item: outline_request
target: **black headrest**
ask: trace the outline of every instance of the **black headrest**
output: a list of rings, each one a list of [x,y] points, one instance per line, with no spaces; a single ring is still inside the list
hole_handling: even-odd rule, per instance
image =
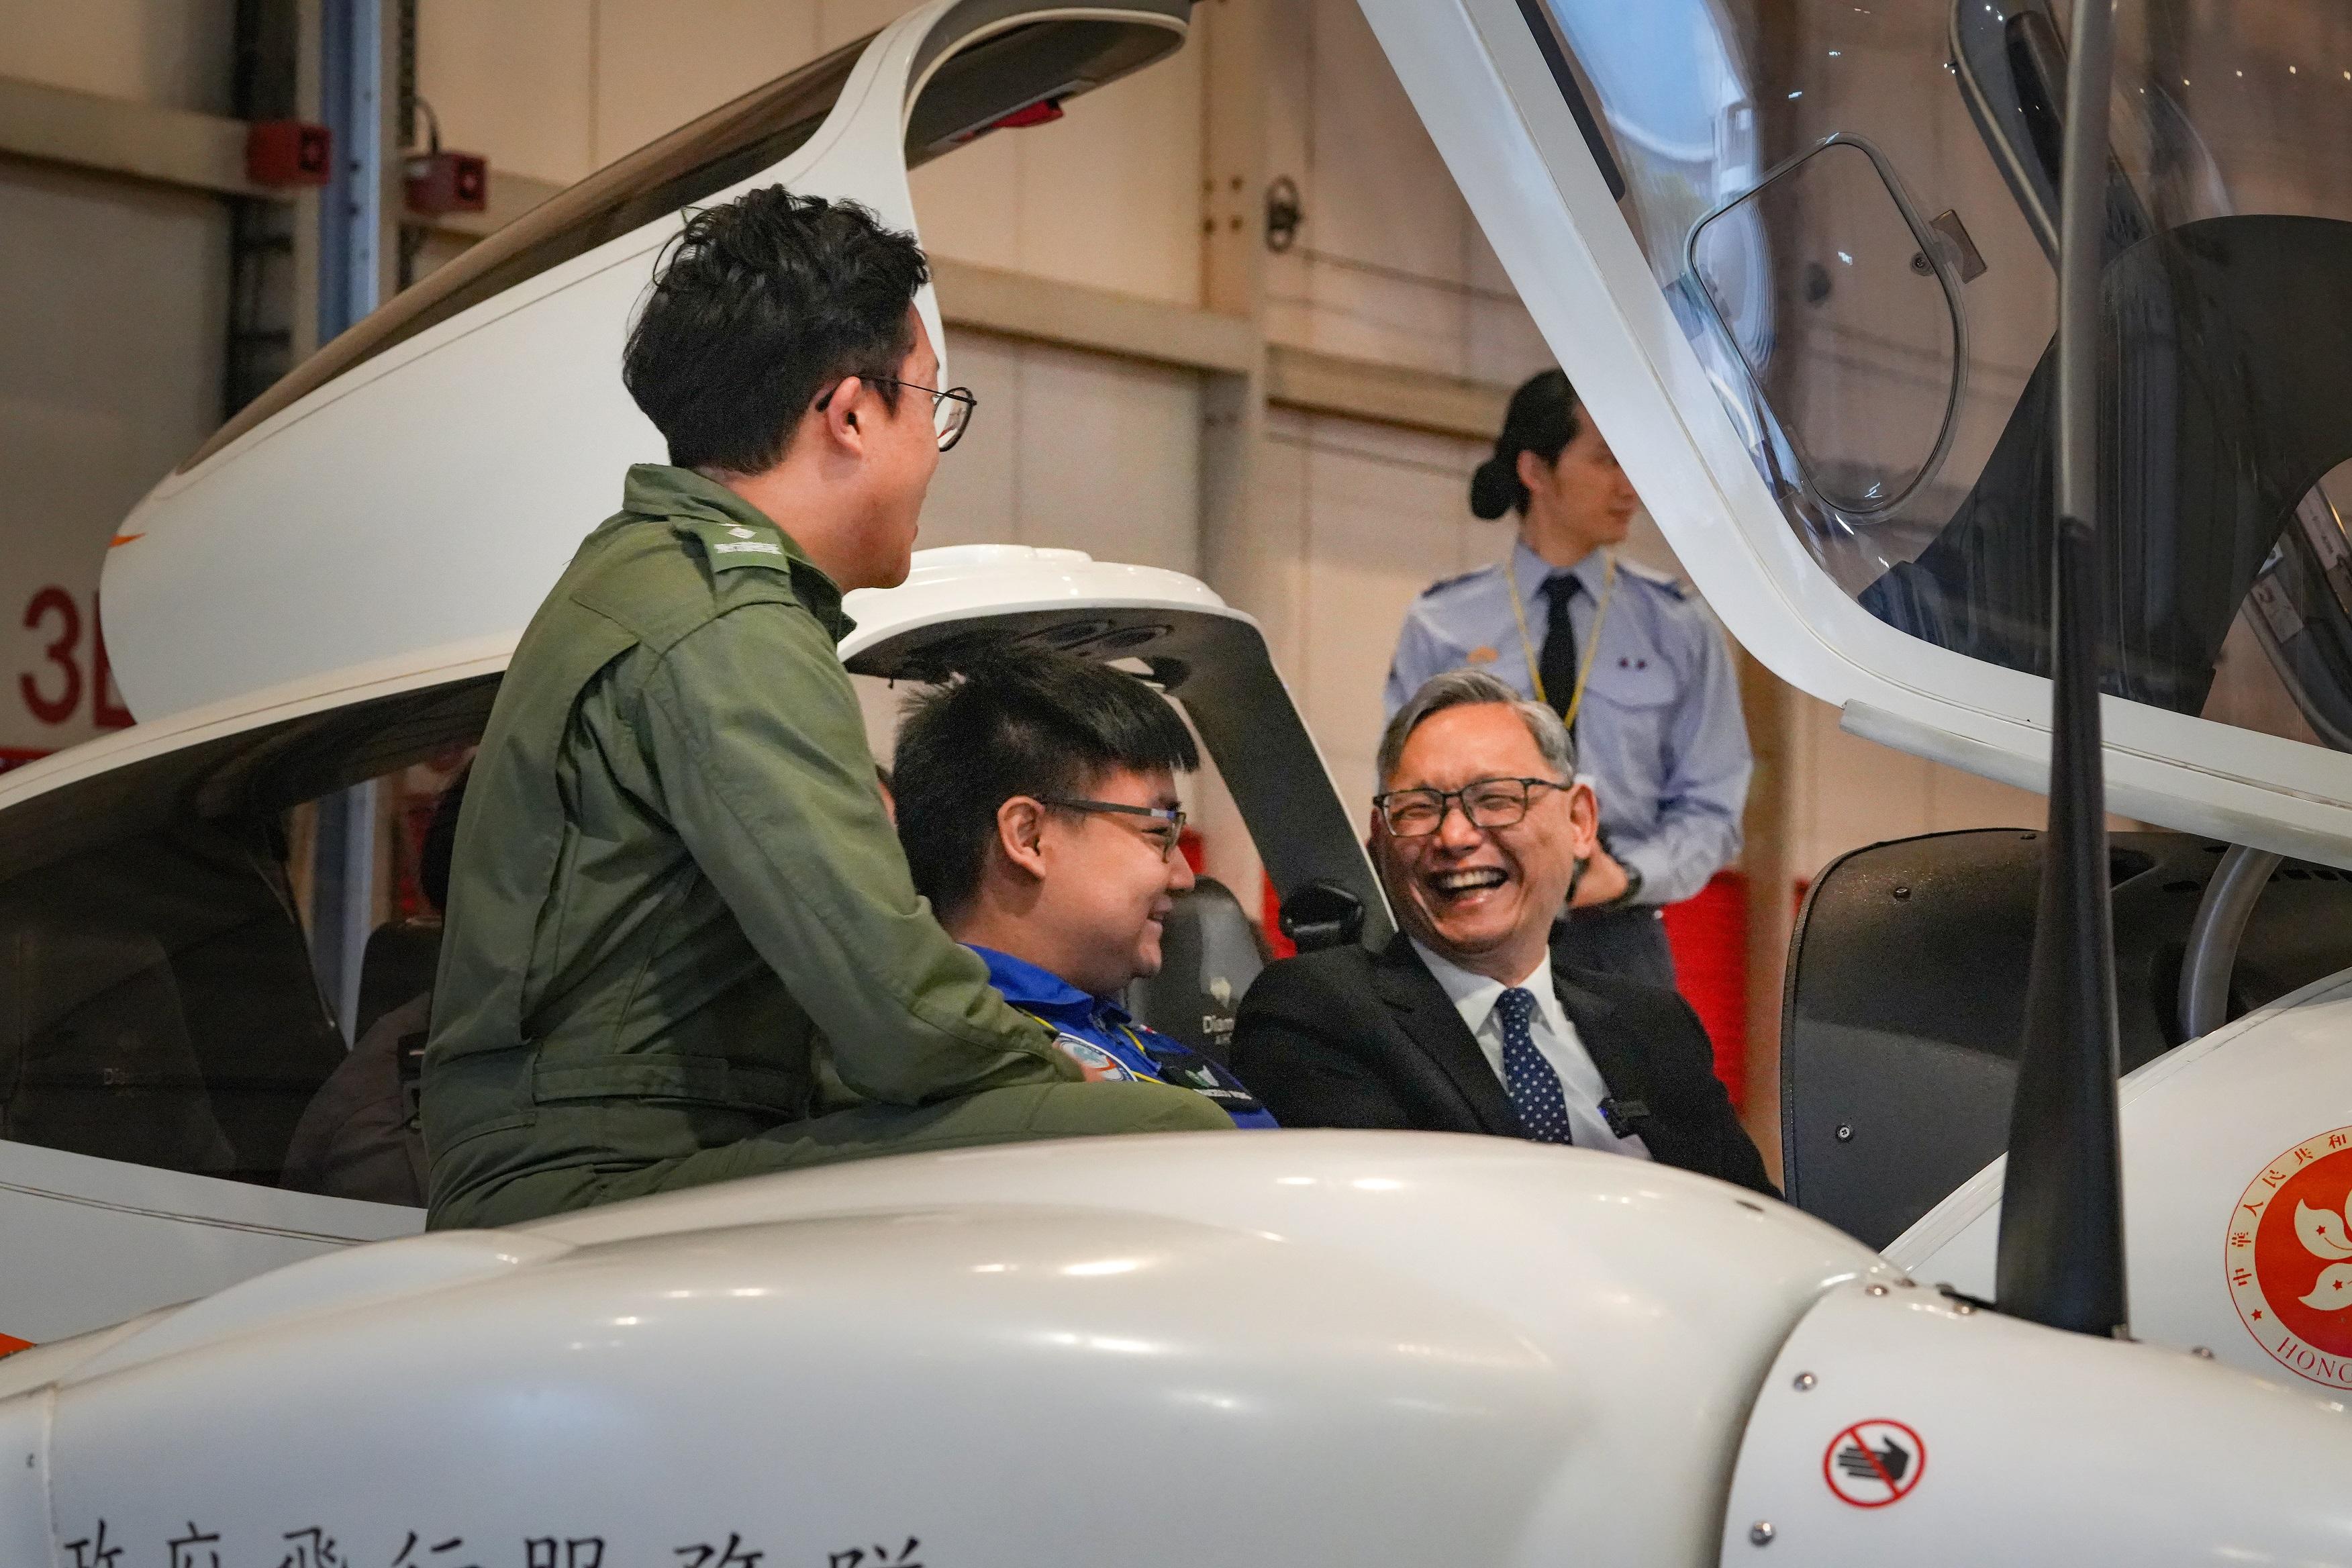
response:
[[[1233,891],[1213,879],[1201,878],[1191,891],[1178,895],[1162,930],[1163,965],[1159,974],[1131,985],[1128,1004],[1140,1021],[1222,1063],[1227,1059],[1235,1013],[1242,997],[1265,963],[1257,931]]]
[[[1284,934],[1291,939],[1301,954],[1360,941],[1365,919],[1365,909],[1360,897],[1336,881],[1318,878],[1294,889],[1282,902],[1278,921]]]

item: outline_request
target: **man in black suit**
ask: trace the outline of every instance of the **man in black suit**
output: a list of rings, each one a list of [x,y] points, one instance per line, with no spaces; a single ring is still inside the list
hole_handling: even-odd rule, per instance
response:
[[[1418,1129],[1516,1136],[1660,1161],[1765,1192],[1775,1192],[1713,1068],[1710,1045],[1696,1017],[1677,993],[1600,973],[1556,967],[1549,946],[1555,921],[1597,843],[1597,807],[1591,786],[1575,776],[1573,742],[1558,715],[1481,672],[1455,669],[1433,678],[1395,715],[1383,736],[1370,837],[1375,860],[1402,930],[1377,954],[1351,943],[1270,965],[1244,998],[1233,1042],[1233,1067],[1284,1126]]]

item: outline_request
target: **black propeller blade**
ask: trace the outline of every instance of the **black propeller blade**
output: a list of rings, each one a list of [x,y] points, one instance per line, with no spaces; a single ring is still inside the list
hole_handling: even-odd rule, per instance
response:
[[[2096,555],[2100,314],[2112,47],[2112,0],[2076,0],[2068,66],[2062,185],[2057,430],[2057,527],[2054,531],[2052,761],[2047,835],[1999,1236],[1995,1293],[2002,1311],[2055,1327],[2098,1335],[2118,1335],[2127,1323],[2116,1081],[2118,1053],[2099,701]]]

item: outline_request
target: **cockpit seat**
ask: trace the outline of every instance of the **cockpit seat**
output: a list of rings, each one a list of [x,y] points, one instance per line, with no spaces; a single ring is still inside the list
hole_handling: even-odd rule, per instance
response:
[[[1216,879],[1203,877],[1189,891],[1178,895],[1162,929],[1163,964],[1158,975],[1135,982],[1129,992],[1129,1005],[1139,1020],[1223,1065],[1228,1062],[1235,1014],[1243,995],[1266,962],[1258,933],[1234,893]]]
[[[2005,1150],[2014,1091],[2043,849],[2039,831],[2003,828],[1943,833],[1879,844],[1842,856],[1815,878],[1792,936],[1780,1037],[1784,1182],[1790,1203],[1882,1248]],[[2225,847],[2200,836],[2147,832],[2112,835],[2109,853],[2120,1062],[2128,1072],[2182,1043],[2177,996],[2186,942],[2204,889]],[[2235,1016],[2352,964],[2352,873],[2293,860],[2280,866],[2248,922],[2231,976],[2230,1014]]]
[[[373,932],[362,961],[359,1041],[313,1097],[290,1139],[280,1180],[284,1187],[369,1202],[423,1206],[426,1194],[426,1166],[411,1092],[430,1019],[431,992],[442,931],[439,921],[390,922]]]
[[[354,1038],[363,1038],[381,1016],[433,987],[443,929],[439,920],[402,920],[381,924],[371,935],[362,956]]]
[[[147,931],[89,922],[0,914],[0,1139],[196,1174],[227,1173],[237,1165],[235,1151],[214,1113],[184,1013],[169,956],[161,942]]]

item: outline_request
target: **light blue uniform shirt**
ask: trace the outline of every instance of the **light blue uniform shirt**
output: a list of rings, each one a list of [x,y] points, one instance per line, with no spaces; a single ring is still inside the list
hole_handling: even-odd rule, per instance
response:
[[[1642,903],[1661,905],[1690,898],[1738,853],[1752,761],[1732,665],[1720,636],[1682,584],[1622,559],[1576,727],[1580,769],[1593,779],[1610,852],[1643,876]],[[1535,682],[1509,595],[1517,592],[1535,658],[1539,661],[1551,608],[1541,586],[1556,569],[1521,542],[1515,544],[1507,573],[1501,563],[1439,583],[1414,601],[1401,631],[1386,689],[1386,711],[1391,716],[1428,678],[1455,668],[1479,668],[1531,698]],[[1580,661],[1588,650],[1606,575],[1606,556],[1597,550],[1570,570],[1585,588],[1570,604]]]

